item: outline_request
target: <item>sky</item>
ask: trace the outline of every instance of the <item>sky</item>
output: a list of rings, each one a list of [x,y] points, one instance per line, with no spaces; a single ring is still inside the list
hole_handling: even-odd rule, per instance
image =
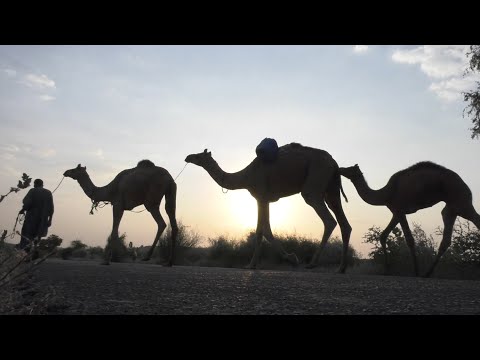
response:
[[[341,167],[359,164],[371,188],[377,189],[385,185],[392,174],[417,162],[427,160],[438,163],[458,173],[472,190],[474,207],[480,212],[480,173],[478,169],[479,141],[470,138],[471,121],[461,115],[465,106],[461,92],[473,88],[478,77],[464,74],[467,62],[465,45],[428,46],[367,45],[317,46],[62,46],[0,46],[0,194],[6,194],[25,172],[33,178],[43,178],[45,187],[52,190],[59,184],[65,170],[84,165],[96,186],[106,185],[118,172],[135,166],[140,159],[148,159],[168,170],[175,179],[183,168],[187,154],[202,152],[206,147],[224,171],[233,172],[243,169],[256,157],[255,148],[264,137],[275,138],[279,146],[296,142],[329,152]],[[225,194],[204,169],[190,163],[177,179],[177,219],[191,231],[199,234],[207,245],[208,239],[221,235],[240,239],[256,226],[256,202],[246,190],[229,191]],[[89,215],[91,202],[75,180],[66,177],[54,195],[55,212],[49,232],[64,239],[63,247],[77,238],[90,246],[104,246],[112,225],[111,205]],[[324,224],[298,193],[270,205],[272,229],[274,233],[298,234],[320,240]],[[370,250],[361,237],[373,226],[384,228],[392,215],[386,207],[369,205],[361,200],[349,179],[343,178],[342,183],[349,202],[342,204],[352,228],[351,245],[364,256]],[[135,246],[152,244],[157,226],[148,211],[139,213],[125,212],[119,228]],[[8,195],[0,205],[0,229],[11,230],[28,189]],[[429,234],[442,224],[440,212],[444,203],[407,216],[412,228],[415,221]],[[168,222],[162,201],[161,213]],[[338,226],[332,235],[341,235]],[[17,235],[10,243],[20,241]]]

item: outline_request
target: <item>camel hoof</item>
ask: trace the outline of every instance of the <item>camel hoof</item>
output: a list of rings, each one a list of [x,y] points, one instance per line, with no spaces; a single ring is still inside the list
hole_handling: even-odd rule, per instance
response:
[[[150,259],[150,257],[144,257],[146,258],[142,258],[141,261],[149,261]]]
[[[100,264],[102,265],[110,265],[110,262],[105,261]]]
[[[345,274],[346,269],[345,268],[341,269],[343,268],[338,268],[340,269],[337,269],[336,273],[341,274]]]
[[[304,267],[307,269],[312,269],[318,266],[317,264],[311,263],[309,264],[308,264]]]
[[[254,265],[248,264],[250,265],[245,266],[244,269],[249,270],[255,270],[256,268],[256,266]]]
[[[173,265],[173,263],[169,262],[161,264],[162,267],[172,267]]]

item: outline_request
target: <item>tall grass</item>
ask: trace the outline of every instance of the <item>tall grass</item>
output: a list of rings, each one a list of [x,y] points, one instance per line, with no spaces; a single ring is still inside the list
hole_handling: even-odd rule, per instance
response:
[[[252,257],[255,249],[256,235],[253,230],[246,235],[245,239],[240,240],[227,238],[223,236],[209,239],[209,244],[206,261],[203,265],[210,266],[235,267],[243,267],[248,264]],[[318,240],[310,239],[305,237],[292,234],[276,234],[275,237],[280,243],[284,250],[289,253],[295,253],[299,259],[300,264],[308,264],[319,245]],[[318,263],[322,267],[337,266],[340,264],[343,245],[342,241],[337,237],[333,237],[326,245],[320,255]],[[273,268],[285,264],[281,254],[272,247],[269,242],[263,239],[261,246],[260,261],[261,267],[268,268]],[[348,258],[348,264],[353,265],[358,258],[357,252],[349,245]]]

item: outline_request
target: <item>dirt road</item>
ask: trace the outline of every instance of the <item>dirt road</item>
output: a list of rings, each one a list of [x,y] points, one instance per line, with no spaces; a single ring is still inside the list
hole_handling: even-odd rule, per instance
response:
[[[290,271],[252,270],[178,266],[167,268],[158,265],[138,263],[114,263],[109,266],[103,266],[96,262],[51,259],[42,264],[37,271],[36,277],[41,287],[54,289],[56,304],[48,312],[54,314],[237,314],[242,315],[283,314],[287,315],[304,314],[453,314],[480,314],[480,281],[429,279],[420,278],[347,274],[343,275],[302,270]]]

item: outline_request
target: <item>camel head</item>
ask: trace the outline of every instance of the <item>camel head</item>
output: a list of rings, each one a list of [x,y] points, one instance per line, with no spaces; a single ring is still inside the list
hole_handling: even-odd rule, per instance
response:
[[[64,172],[63,176],[73,178],[71,179],[77,180],[82,175],[87,174],[86,169],[86,167],[81,167],[80,163],[79,165],[75,168],[68,170]]]
[[[363,174],[360,169],[357,163],[353,166],[349,167],[340,167],[339,170],[340,174],[345,177],[353,181],[363,176]]]
[[[210,161],[212,160],[211,152],[208,152],[206,148],[203,152],[196,154],[191,154],[186,157],[185,162],[190,163],[203,167]]]

